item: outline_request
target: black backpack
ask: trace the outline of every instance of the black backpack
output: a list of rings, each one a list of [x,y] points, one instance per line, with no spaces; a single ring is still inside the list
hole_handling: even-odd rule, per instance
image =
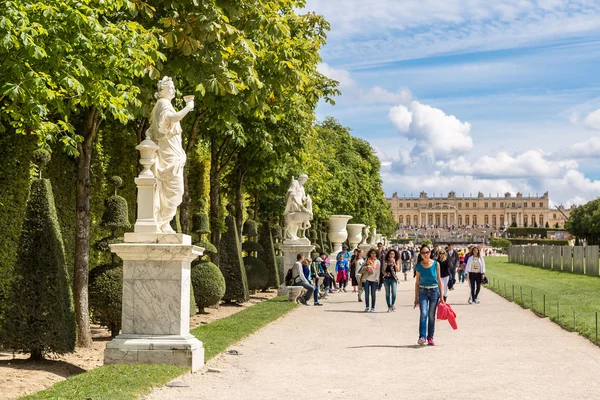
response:
[[[409,251],[408,250],[404,250],[401,255],[401,259],[404,261],[409,261],[411,259],[411,255]]]
[[[294,268],[289,268],[286,274],[285,278],[285,282],[286,286],[293,286],[294,282],[292,270]]]

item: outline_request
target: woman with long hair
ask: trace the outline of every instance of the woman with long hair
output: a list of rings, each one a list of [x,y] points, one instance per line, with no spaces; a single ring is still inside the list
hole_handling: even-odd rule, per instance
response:
[[[443,297],[444,301],[447,301],[448,292],[449,286],[449,282],[451,278],[450,264],[447,255],[446,251],[442,249],[438,254],[438,261],[440,265],[440,273],[441,280],[443,287]]]
[[[444,299],[440,299],[440,288],[442,288],[440,266],[438,262],[430,258],[431,250],[427,245],[423,244],[420,250],[421,261],[415,267],[416,274],[415,291],[414,308],[419,304],[420,312],[419,337],[418,344],[423,345],[427,344],[434,345],[434,337],[436,313],[438,302],[444,303]]]
[[[480,303],[478,296],[481,288],[481,284],[482,280],[485,276],[485,263],[484,259],[480,253],[480,249],[476,246],[472,248],[472,249],[466,265],[465,272],[467,274],[470,285],[471,295],[468,301],[469,305],[473,303],[478,304]]]
[[[349,277],[351,281],[353,289],[352,292],[357,294],[358,282],[356,274],[357,276],[357,254],[359,250],[360,249],[355,249],[351,258],[350,263],[350,277]]]
[[[383,269],[383,277],[385,289],[386,301],[388,308],[388,312],[392,312],[395,311],[395,307],[397,284],[398,281],[397,272],[398,263],[397,262],[399,258],[398,253],[395,249],[390,249],[387,253],[385,257],[385,261]]]
[[[365,312],[375,312],[376,295],[381,267],[380,261],[378,259],[376,249],[370,249],[367,254],[367,259],[360,271],[361,274],[364,278],[365,302],[366,307]]]

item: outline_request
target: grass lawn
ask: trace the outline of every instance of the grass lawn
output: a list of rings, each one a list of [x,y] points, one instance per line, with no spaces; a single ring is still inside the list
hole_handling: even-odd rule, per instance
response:
[[[125,400],[136,399],[140,396],[149,393],[153,387],[160,386],[186,372],[189,368],[163,365],[110,365],[96,368],[85,373],[71,377],[64,381],[57,383],[50,388],[22,398],[32,400],[40,399],[107,400]],[[233,315],[196,328],[192,332],[199,340],[203,341],[205,349],[205,360],[208,361],[237,342],[297,307],[296,303],[288,302],[286,298],[275,298],[247,308]]]
[[[513,285],[514,287],[514,302],[531,309],[539,315],[545,315],[568,330],[575,330],[592,341],[596,341],[596,313],[600,314],[600,278],[521,265],[507,262],[507,257],[487,257],[486,262],[486,270],[489,281],[488,288],[508,299],[513,301]],[[544,309],[544,294],[545,296],[545,312]]]

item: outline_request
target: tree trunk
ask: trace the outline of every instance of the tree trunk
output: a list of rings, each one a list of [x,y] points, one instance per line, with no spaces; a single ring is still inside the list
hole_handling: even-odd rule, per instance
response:
[[[254,205],[254,213],[253,217],[254,221],[256,221],[258,220],[259,212],[259,192],[257,191],[255,192]]]
[[[220,223],[219,219],[220,213],[220,190],[219,179],[220,175],[218,165],[218,147],[215,139],[211,139],[211,157],[209,195],[210,203],[209,216],[211,228],[211,242],[218,250],[220,242]],[[219,265],[218,253],[212,253],[211,258],[213,263]]]
[[[242,235],[243,221],[243,184],[244,174],[243,170],[241,166],[238,161],[236,171],[236,173],[235,199],[234,200],[236,224],[238,230],[238,235],[241,239]]]
[[[78,144],[79,155],[78,162],[76,197],[76,222],[75,255],[73,282],[73,289],[77,327],[77,345],[81,347],[90,347],[92,342],[89,319],[88,296],[89,256],[90,236],[90,201],[91,187],[90,172],[94,138],[98,128],[98,111],[94,108],[88,108],[85,113],[83,123],[78,133],[84,140]]]

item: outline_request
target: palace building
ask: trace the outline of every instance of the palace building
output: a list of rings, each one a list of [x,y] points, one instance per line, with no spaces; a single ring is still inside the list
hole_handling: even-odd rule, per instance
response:
[[[452,191],[445,197],[429,197],[426,192],[421,192],[419,197],[400,197],[395,192],[391,198],[387,198],[395,221],[401,226],[430,226],[434,225],[438,227],[465,226],[488,226],[496,228],[507,227],[515,223],[518,227],[533,226],[545,227],[546,223],[551,227],[563,228],[573,208],[567,209],[562,206],[553,209],[549,208],[548,191],[539,197],[525,196],[520,192],[513,196],[509,193],[505,193],[503,197],[484,196],[480,191],[476,197],[459,197]]]

